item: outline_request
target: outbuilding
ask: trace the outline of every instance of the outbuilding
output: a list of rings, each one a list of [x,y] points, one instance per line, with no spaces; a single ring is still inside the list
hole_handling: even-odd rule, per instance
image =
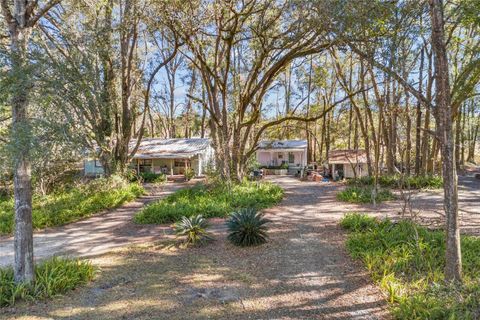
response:
[[[366,151],[364,150],[356,150],[348,149],[346,150],[335,150],[329,151],[326,165],[327,164],[329,171],[333,177],[344,178],[352,178],[366,176],[368,175],[368,171]]]

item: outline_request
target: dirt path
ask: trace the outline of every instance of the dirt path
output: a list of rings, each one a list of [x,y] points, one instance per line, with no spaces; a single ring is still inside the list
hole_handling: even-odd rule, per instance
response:
[[[34,305],[26,304],[4,311],[4,315],[13,319],[343,319],[389,319],[384,296],[371,282],[363,267],[349,258],[344,249],[345,234],[338,226],[338,220],[348,208],[342,206],[335,199],[337,185],[302,182],[290,177],[278,177],[273,180],[285,188],[286,196],[279,206],[266,210],[267,217],[271,219],[270,240],[267,244],[253,248],[238,248],[227,242],[223,219],[210,220],[217,240],[203,247],[186,249],[180,248],[168,241],[116,250],[93,258],[93,263],[100,266],[101,271],[95,282],[62,298]]]
[[[83,257],[89,257],[104,253],[116,248],[130,244],[147,242],[156,240],[171,229],[167,226],[147,226],[137,225],[132,222],[132,216],[146,204],[159,199],[187,185],[183,183],[169,183],[163,186],[145,185],[148,194],[134,201],[102,214],[60,227],[52,228],[34,233],[34,251],[35,259],[39,260],[56,255],[69,255]],[[0,237],[0,267],[13,264],[14,257],[13,250],[13,237]]]
[[[476,171],[463,176],[459,176],[458,180],[459,212],[461,232],[465,234],[480,236],[480,179],[473,178]],[[423,224],[435,228],[443,228],[445,220],[443,205],[443,201],[444,197],[442,188],[441,190],[421,191],[412,191],[410,201],[413,214],[417,216],[418,221]],[[383,217],[387,216],[394,219],[402,216],[404,203],[399,196],[399,200],[383,203],[375,207],[371,205],[352,205],[346,206],[353,210],[359,212],[366,212]],[[411,214],[407,211],[407,216]]]

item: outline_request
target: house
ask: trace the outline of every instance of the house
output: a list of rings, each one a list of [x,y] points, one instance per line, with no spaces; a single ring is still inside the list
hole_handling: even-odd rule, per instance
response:
[[[275,141],[262,141],[258,143],[256,154],[257,160],[262,167],[271,168],[288,168],[288,174],[301,174],[303,169],[307,166],[307,140],[277,140]]]
[[[340,178],[350,178],[368,176],[367,155],[365,150],[333,150],[328,153],[327,164],[330,172],[334,175],[337,173]]]
[[[141,140],[140,144],[129,166],[140,173],[145,172],[164,173],[170,175],[183,175],[186,168],[192,168],[197,176],[201,175],[205,172],[205,168],[213,159],[213,151],[209,139],[200,138],[182,139],[170,139],[146,138]],[[97,159],[89,159],[84,161],[84,174],[88,176],[94,176],[103,174],[103,169],[100,163]],[[131,141],[129,148],[132,151],[137,141]]]

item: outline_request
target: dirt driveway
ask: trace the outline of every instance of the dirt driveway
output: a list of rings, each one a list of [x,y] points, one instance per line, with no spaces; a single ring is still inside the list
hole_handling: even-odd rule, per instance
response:
[[[461,233],[480,236],[480,179],[475,179],[472,172],[463,176],[459,176],[458,181],[459,211]],[[434,228],[443,228],[445,220],[443,205],[443,201],[444,197],[442,188],[441,190],[423,191],[412,191],[410,200],[412,211],[418,221],[424,225]],[[386,202],[374,207],[371,205],[354,205],[348,206],[350,209],[359,212],[366,212],[383,217],[387,216],[394,219],[402,216],[405,202],[397,190],[396,194],[399,199],[395,201]],[[406,215],[411,215],[407,210]]]
[[[184,249],[172,244],[171,240],[119,250],[94,257],[92,261],[101,268],[96,281],[59,299],[33,305],[24,304],[3,312],[4,317],[11,319],[226,319],[382,319],[389,318],[384,297],[372,283],[359,264],[350,259],[344,249],[345,234],[338,226],[338,219],[347,210],[335,200],[336,185],[301,182],[291,177],[281,177],[274,180],[286,189],[286,197],[279,206],[266,210],[267,216],[273,220],[270,231],[270,241],[265,245],[253,248],[237,248],[227,242],[223,219],[212,220],[214,233],[217,240],[203,247]]]
[[[56,255],[70,255],[82,257],[88,257],[107,252],[113,249],[134,243],[142,243],[155,240],[161,235],[171,229],[167,226],[149,226],[137,225],[132,222],[132,218],[135,213],[148,203],[159,199],[177,190],[195,182],[187,183],[169,183],[162,186],[146,185],[147,195],[141,197],[116,209],[108,210],[105,214],[101,214],[64,226],[46,229],[42,231],[34,232],[34,251],[35,259],[39,260]],[[13,244],[13,237],[2,236],[0,240],[0,267],[13,264],[14,257]]]

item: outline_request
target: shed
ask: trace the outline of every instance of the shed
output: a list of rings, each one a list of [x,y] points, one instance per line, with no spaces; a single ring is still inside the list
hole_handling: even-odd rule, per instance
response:
[[[357,149],[358,150],[349,149],[344,150],[333,150],[328,153],[327,164],[329,169],[333,176],[337,175],[341,178],[354,178],[355,176],[360,177],[368,175],[367,154],[365,150]]]

